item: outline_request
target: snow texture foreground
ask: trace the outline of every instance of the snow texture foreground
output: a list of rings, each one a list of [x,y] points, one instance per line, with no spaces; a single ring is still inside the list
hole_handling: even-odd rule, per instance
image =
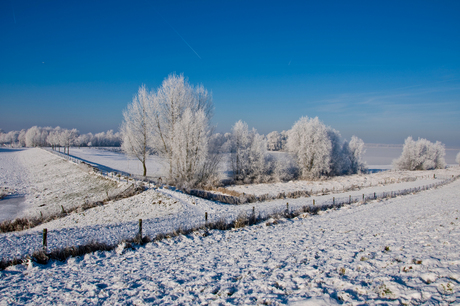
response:
[[[99,252],[61,262],[52,262],[44,266],[33,263],[11,267],[0,273],[1,305],[22,304],[112,305],[117,303],[141,305],[150,304],[174,305],[197,304],[260,304],[329,305],[337,303],[402,305],[460,303],[459,212],[460,180],[443,187],[408,196],[362,205],[354,205],[315,216],[305,216],[292,220],[271,220],[266,223],[231,231],[213,231],[207,236],[199,232],[189,235],[147,244],[134,250],[120,248],[112,252]]]

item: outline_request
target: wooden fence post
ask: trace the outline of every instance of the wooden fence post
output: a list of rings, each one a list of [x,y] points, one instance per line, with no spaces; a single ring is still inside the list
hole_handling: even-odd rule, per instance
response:
[[[139,231],[138,235],[141,242],[142,240],[142,219],[139,219]]]
[[[351,204],[351,195],[349,195],[349,204]]]
[[[205,212],[205,224],[207,224],[208,216],[207,212]]]
[[[46,254],[47,248],[47,230],[45,227],[43,230],[43,250]]]

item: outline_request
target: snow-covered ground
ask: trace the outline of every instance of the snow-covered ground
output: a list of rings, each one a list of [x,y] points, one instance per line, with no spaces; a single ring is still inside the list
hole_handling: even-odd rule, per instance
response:
[[[276,225],[269,226],[262,224],[232,231],[211,231],[211,236],[203,237],[198,233],[148,244],[133,251],[97,253],[59,263],[54,262],[44,266],[15,266],[0,273],[0,305],[13,303],[26,304],[111,304],[115,301],[128,304],[212,304],[303,303],[309,297],[318,297],[311,300],[328,305],[346,300],[392,304],[453,301],[459,302],[459,259],[458,201],[460,182],[457,181],[441,188],[389,200],[372,202],[295,220],[282,220]],[[141,194],[59,219],[24,232],[0,234],[0,258],[21,257],[41,248],[41,228],[48,228],[48,249],[84,244],[92,240],[115,244],[123,238],[132,238],[137,232],[137,220],[142,217],[144,234],[152,236],[179,228],[203,224],[206,211],[211,222],[221,218],[234,219],[242,212],[268,213],[285,209],[287,201],[291,210],[311,204],[314,199],[317,204],[336,198],[398,190],[430,184],[460,173],[459,166],[441,172],[413,173],[383,172],[371,175],[346,177],[316,183],[329,184],[338,192],[344,180],[372,182],[372,186],[365,184],[359,190],[313,197],[272,201],[234,206],[208,201],[165,188],[151,189]],[[28,207],[22,214],[39,207],[44,210],[57,205],[74,205],[77,197],[63,197],[54,204],[53,193],[72,188],[74,194],[91,193],[86,185],[115,184],[116,189],[126,188],[126,184],[107,180],[42,149],[30,149],[22,151],[1,151],[0,159],[2,186],[8,186],[26,196]],[[127,163],[120,159],[114,164],[103,164],[100,150],[91,149],[96,155],[87,154],[87,159],[106,167],[123,171]],[[262,193],[276,188],[263,183]],[[51,203],[40,207],[43,200],[47,199]],[[420,176],[415,180],[401,179],[409,177]]]
[[[399,198],[342,208],[314,216],[307,216],[291,220],[282,220],[277,224],[268,226],[266,223],[231,231],[211,231],[209,236],[203,237],[199,232],[189,235],[147,244],[134,250],[98,252],[62,262],[52,262],[43,266],[34,264],[15,266],[0,272],[1,304],[77,304],[102,305],[123,304],[144,305],[151,304],[174,305],[201,304],[230,305],[281,304],[304,305],[332,305],[346,302],[353,304],[413,305],[418,304],[434,305],[460,302],[460,239],[459,214],[460,180],[441,188]]]
[[[395,184],[390,190],[402,189],[399,183],[410,181],[418,181],[412,187],[417,186],[428,185],[438,180],[433,177],[442,178],[446,178],[458,175],[460,174],[460,167],[451,167],[446,169],[441,169],[426,171],[385,171],[368,174],[363,174],[335,177],[330,179],[313,181],[303,180],[299,180],[287,182],[256,184],[238,185],[225,187],[226,189],[236,191],[241,193],[251,194],[259,196],[264,194],[277,195],[282,192],[307,191],[314,193],[326,192],[341,193],[352,188],[358,188],[373,187]]]
[[[23,216],[37,217],[41,214],[44,216],[59,213],[64,208],[65,210],[80,206],[88,201],[100,201],[110,196],[118,193],[127,188],[124,184],[120,184],[113,180],[106,179],[91,172],[82,165],[71,163],[42,149],[35,148],[20,150],[3,149],[0,153],[0,164],[2,168],[0,172],[0,187],[8,187],[15,195],[24,196],[26,200],[21,205],[21,209],[17,211],[16,217]],[[0,209],[0,220],[5,220]]]
[[[42,225],[27,231],[0,235],[0,257],[4,258],[21,257],[40,248],[41,240],[39,236],[40,230],[47,227],[49,235],[48,244],[50,249],[87,243],[92,240],[96,240],[112,244],[117,242],[124,238],[132,238],[137,231],[137,221],[142,217],[144,233],[153,237],[160,233],[169,232],[181,227],[193,227],[203,223],[205,211],[209,214],[209,221],[216,221],[222,218],[228,219],[234,219],[242,212],[251,212],[254,206],[257,213],[268,214],[278,210],[284,210],[288,201],[291,209],[296,209],[306,205],[311,205],[314,199],[318,205],[331,199],[350,196],[359,197],[363,194],[369,194],[413,188],[438,182],[441,179],[434,179],[430,176],[413,181],[401,181],[394,178],[392,184],[376,184],[343,194],[321,195],[308,198],[288,199],[282,199],[266,202],[235,206],[218,203],[194,197],[172,190],[163,188],[155,190],[151,189],[141,194],[82,212],[75,212],[63,218]],[[78,166],[42,149],[31,149],[17,153],[21,156],[27,157],[28,169],[28,177],[32,180],[38,181],[42,190],[56,190],[60,194],[62,177],[55,178],[56,173],[70,173],[75,177],[80,178],[74,185],[73,180],[66,180],[65,190],[73,190],[72,195],[79,195],[87,193],[88,186],[94,188],[92,179],[107,185],[117,183],[87,172]],[[59,209],[62,204],[66,209],[70,204],[78,202],[79,196],[65,197],[51,205],[40,205],[45,197],[40,192],[40,188],[30,188],[34,192],[26,196],[30,205],[26,212],[33,210],[42,211],[45,215]],[[460,170],[458,167],[446,170],[459,175]],[[116,187],[120,191],[128,185],[120,182]],[[336,184],[334,180],[327,180],[328,187]],[[52,201],[56,200],[51,192],[48,196]],[[83,177],[87,179],[90,184],[79,183],[84,181]],[[53,176],[47,176],[43,169],[50,172]],[[289,186],[296,186],[297,182],[291,182]],[[269,185],[264,184],[264,193]],[[101,189],[100,196],[105,197],[104,193]],[[47,179],[40,180],[43,174]],[[415,177],[417,172],[410,173]]]

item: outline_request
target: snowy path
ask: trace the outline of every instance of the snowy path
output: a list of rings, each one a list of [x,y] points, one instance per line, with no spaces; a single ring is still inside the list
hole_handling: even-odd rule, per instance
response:
[[[460,227],[459,214],[460,180],[444,187],[419,193],[414,195],[345,208],[294,220],[283,220],[277,225],[262,224],[231,231],[211,231],[211,236],[203,237],[198,233],[148,244],[133,251],[96,253],[70,259],[64,263],[54,262],[44,266],[15,266],[1,272],[0,285],[2,305],[12,303],[37,305],[50,303],[99,305],[128,304],[142,305],[149,304],[176,305],[199,304],[245,305],[290,303],[304,306],[307,299],[314,305],[330,305],[343,302],[394,305],[460,303]]]

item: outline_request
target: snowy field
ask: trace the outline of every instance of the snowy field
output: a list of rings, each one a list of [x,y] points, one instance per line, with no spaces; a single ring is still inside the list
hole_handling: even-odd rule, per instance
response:
[[[206,237],[195,234],[148,244],[133,251],[97,253],[71,259],[64,263],[54,262],[44,266],[24,265],[11,267],[0,273],[1,305],[17,304],[112,304],[117,301],[127,304],[228,304],[295,303],[313,297],[310,302],[329,304],[345,301],[372,301],[385,304],[460,302],[458,204],[460,181],[455,182],[441,188],[403,197],[361,205],[356,204],[316,216],[305,216],[296,220],[282,220],[276,225],[261,224],[233,231],[213,231]],[[206,211],[210,221],[235,218],[242,212],[268,213],[285,209],[287,200],[292,209],[337,198],[412,188],[439,182],[444,178],[460,174],[459,166],[444,170],[402,173],[393,171],[339,178],[315,183],[334,188],[334,194],[304,198],[279,200],[235,206],[216,203],[164,188],[150,189],[141,194],[59,219],[24,232],[0,234],[0,258],[22,257],[41,247],[41,228],[48,228],[48,249],[83,244],[95,240],[108,243],[117,243],[123,238],[132,238],[137,231],[137,220],[142,217],[144,234],[152,236],[179,228],[203,224]],[[42,149],[2,150],[0,154],[0,187],[5,187],[25,199],[15,216],[51,213],[62,205],[69,208],[82,202],[82,195],[105,198],[109,186],[112,193],[126,188],[126,184],[101,177]],[[136,164],[116,153],[92,149],[80,149],[80,157],[107,169],[127,171]],[[342,195],[339,186],[344,186],[344,181],[362,188]],[[260,193],[276,189],[266,183]],[[71,149],[71,154],[78,157],[77,149]],[[257,185],[247,186],[257,190]]]
[[[410,196],[339,209],[314,216],[307,216],[293,220],[282,220],[276,225],[261,224],[232,231],[211,231],[209,236],[204,237],[198,233],[148,244],[133,250],[94,253],[62,262],[52,262],[46,265],[29,264],[11,267],[1,273],[0,285],[3,305],[16,304],[40,305],[45,304],[102,305],[124,304],[141,305],[153,304],[172,305],[202,304],[225,305],[287,304],[298,305],[332,305],[344,302],[351,304],[416,305],[441,305],[460,302],[459,214],[460,180],[444,187]]]

